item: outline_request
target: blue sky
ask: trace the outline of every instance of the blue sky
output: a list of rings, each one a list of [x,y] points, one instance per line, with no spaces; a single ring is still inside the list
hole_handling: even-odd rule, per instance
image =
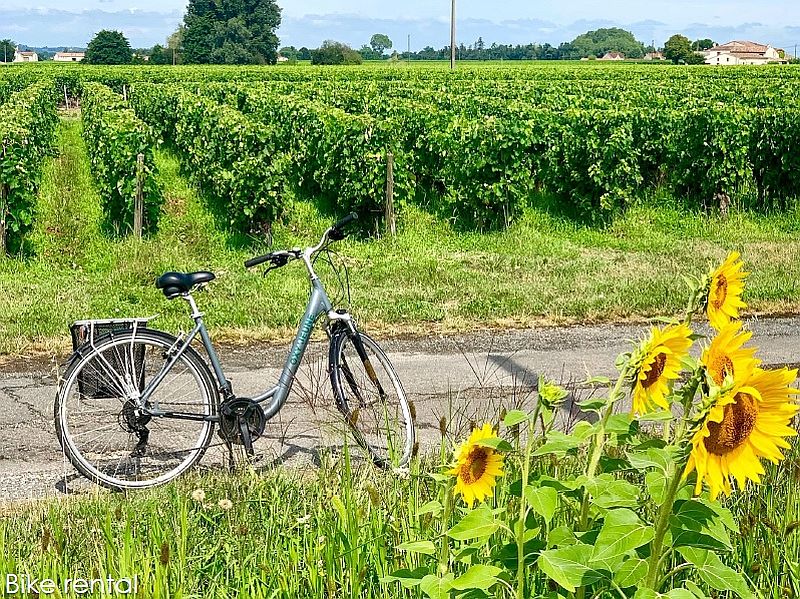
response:
[[[603,0],[572,0],[568,2],[458,0],[459,40],[469,45],[480,36],[488,43],[560,43],[590,29],[615,25],[631,29],[641,41],[662,44],[672,33],[681,32],[692,38],[710,37],[718,41],[733,39],[751,39],[794,50],[794,44],[800,44],[800,4],[783,0],[763,4],[747,0],[720,1],[692,0]],[[28,45],[74,46],[85,45],[94,32],[102,28],[120,28],[136,47],[160,44],[181,20],[186,3],[179,0],[94,0],[68,3],[51,0],[3,0],[0,9],[0,38],[9,37]],[[278,0],[283,9],[283,24],[279,33],[284,45],[316,47],[323,39],[338,39],[359,47],[375,32],[387,32],[397,45],[404,48],[410,33],[414,50],[429,45],[439,48],[448,44],[449,0],[406,0],[402,2],[367,0]]]

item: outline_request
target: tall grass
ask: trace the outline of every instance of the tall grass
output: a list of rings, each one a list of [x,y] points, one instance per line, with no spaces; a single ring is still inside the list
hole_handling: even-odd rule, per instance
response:
[[[326,456],[318,469],[243,470],[233,474],[214,472],[185,477],[163,488],[128,495],[103,493],[91,498],[68,498],[0,508],[0,573],[14,573],[57,580],[79,577],[138,577],[140,596],[158,598],[186,597],[388,598],[413,596],[396,584],[382,584],[381,578],[399,569],[414,570],[418,565],[415,557],[394,549],[403,542],[437,536],[433,520],[421,507],[434,498],[435,486],[429,475],[437,470],[438,458],[415,463],[409,474],[378,471],[345,451]],[[796,445],[788,459],[777,467],[770,467],[764,484],[735,495],[728,503],[741,525],[734,552],[726,557],[729,564],[744,571],[765,597],[792,597],[798,593],[797,561],[800,550],[800,499],[797,491],[800,451]],[[549,590],[543,576],[532,566],[528,575],[533,598],[545,596]],[[569,464],[540,460],[534,470],[546,475],[571,468]],[[498,485],[497,506],[510,506],[508,485]],[[205,495],[201,502],[191,497],[199,488]],[[685,574],[678,571],[673,580],[677,587]]]

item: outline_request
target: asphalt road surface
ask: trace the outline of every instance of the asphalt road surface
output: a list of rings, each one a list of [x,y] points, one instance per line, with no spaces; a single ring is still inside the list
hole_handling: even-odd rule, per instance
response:
[[[531,405],[539,373],[575,387],[590,375],[613,375],[616,355],[630,347],[628,340],[642,338],[647,328],[639,325],[606,325],[474,333],[466,335],[382,341],[416,410],[418,435],[423,449],[439,443],[440,420],[444,417],[450,434],[461,435],[472,422],[496,417],[502,407]],[[5,366],[0,374],[0,500],[18,500],[90,490],[61,453],[53,428],[53,402],[57,388],[58,372],[55,359],[52,363],[22,362]],[[278,416],[268,423],[265,434],[256,445],[259,464],[312,465],[326,447],[341,445],[342,440],[326,372],[325,346],[317,344],[311,346],[290,400]],[[246,348],[222,348],[220,354],[237,396],[248,397],[273,385],[287,353],[287,347],[258,345]],[[750,320],[746,325],[754,331],[753,342],[761,348],[759,356],[768,366],[800,363],[800,317]],[[214,456],[204,458],[204,465],[215,468]],[[568,407],[563,418],[568,419],[575,414]]]

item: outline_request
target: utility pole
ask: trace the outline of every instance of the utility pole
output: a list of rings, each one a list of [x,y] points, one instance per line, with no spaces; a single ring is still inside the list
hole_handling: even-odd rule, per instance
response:
[[[410,67],[411,59],[411,34],[408,34],[407,56],[407,62]]]
[[[451,70],[455,69],[456,57],[456,0],[452,0],[451,17]]]

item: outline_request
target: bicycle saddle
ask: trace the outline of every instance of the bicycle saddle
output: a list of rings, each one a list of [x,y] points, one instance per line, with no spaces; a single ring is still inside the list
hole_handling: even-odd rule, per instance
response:
[[[167,272],[157,279],[156,283],[156,287],[162,290],[165,296],[169,299],[174,299],[187,292],[197,285],[209,282],[216,278],[213,273],[204,271],[190,273],[172,272]]]

